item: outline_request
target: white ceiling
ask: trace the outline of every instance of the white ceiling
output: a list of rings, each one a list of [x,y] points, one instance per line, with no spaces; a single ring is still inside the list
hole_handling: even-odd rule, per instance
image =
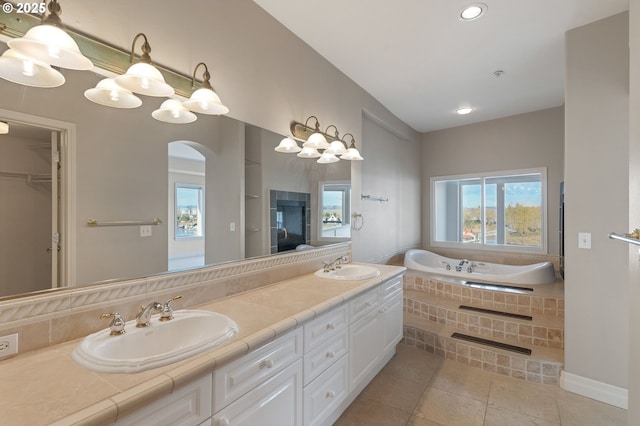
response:
[[[476,2],[459,0],[253,0],[259,5],[385,106],[394,114],[417,131],[424,132],[478,122],[559,106],[564,103],[564,35],[567,30],[628,10],[628,0],[484,0],[489,10],[479,19],[465,23],[457,18],[463,7]],[[474,111],[464,117],[454,113],[459,106],[472,106]],[[505,71],[501,78],[492,75],[497,70]]]

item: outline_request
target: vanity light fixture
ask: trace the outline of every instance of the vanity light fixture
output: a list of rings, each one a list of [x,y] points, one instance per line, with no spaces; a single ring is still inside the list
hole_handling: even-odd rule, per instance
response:
[[[25,33],[23,37],[12,39],[7,42],[8,46],[20,54],[51,65],[63,68],[78,70],[89,70],[93,68],[92,62],[82,54],[77,44],[66,31],[60,16],[62,12],[60,5],[57,0],[51,0],[47,7],[49,14],[44,14],[40,25],[34,26]]]
[[[197,116],[186,108],[178,99],[168,99],[161,104],[160,108],[152,112],[152,117],[157,120],[160,121],[173,124],[186,124],[194,122],[197,118]]]
[[[275,149],[275,151],[283,153],[297,153],[298,157],[307,159],[312,158],[317,158],[317,162],[321,164],[328,164],[337,162],[341,159],[358,161],[363,159],[355,146],[355,137],[350,133],[345,134],[341,139],[336,125],[329,125],[323,133],[320,129],[320,124],[316,116],[309,116],[304,124],[295,121],[291,122],[291,129],[292,137],[285,137]],[[302,150],[298,145],[296,140],[307,140],[303,144]],[[351,137],[350,145],[343,139],[348,136]],[[308,124],[311,119],[316,120],[313,127]],[[333,134],[328,133],[333,128]]]
[[[476,3],[470,5],[466,7],[461,11],[459,16],[460,20],[467,21],[475,20],[479,18],[485,14],[488,8],[486,4],[482,3]]]
[[[194,112],[212,115],[219,115],[229,113],[229,108],[223,105],[219,97],[213,89],[210,83],[211,76],[205,63],[201,62],[194,69],[192,80],[192,87],[195,88],[196,76],[196,72],[200,66],[204,66],[203,80],[202,87],[193,92],[189,100],[183,102],[183,105],[188,109]]]
[[[7,122],[1,121],[0,122],[0,134],[8,134],[9,132],[9,125]]]
[[[46,63],[22,55],[12,49],[7,49],[0,57],[0,77],[11,82],[31,87],[48,88],[61,86],[65,81],[65,77],[59,72]]]
[[[97,83],[95,88],[89,89],[84,92],[86,98],[95,103],[105,106],[117,108],[135,108],[141,105],[142,101],[130,91],[118,85],[113,78],[106,78]]]
[[[151,47],[145,34],[139,33],[134,38],[130,54],[130,62],[134,62],[135,55],[134,53],[136,41],[141,37],[145,40],[142,46],[142,54],[138,62],[130,66],[124,75],[121,75],[115,78],[116,83],[122,87],[132,92],[150,96],[163,97],[168,97],[173,95],[175,91],[170,85],[166,83],[164,78],[158,69],[153,65],[150,57]]]

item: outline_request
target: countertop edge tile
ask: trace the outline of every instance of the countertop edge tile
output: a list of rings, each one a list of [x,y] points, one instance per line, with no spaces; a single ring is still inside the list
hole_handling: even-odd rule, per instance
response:
[[[115,403],[111,399],[107,399],[94,404],[50,424],[50,426],[87,426],[99,424],[111,424],[115,422],[118,414],[118,409]]]
[[[117,405],[117,420],[144,406],[158,398],[165,396],[170,395],[173,389],[174,379],[166,374],[162,374],[115,395],[110,398]]]

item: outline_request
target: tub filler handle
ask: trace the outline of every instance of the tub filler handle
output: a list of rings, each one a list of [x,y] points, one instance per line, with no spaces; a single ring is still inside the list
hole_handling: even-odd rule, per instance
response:
[[[640,245],[640,229],[636,228],[632,232],[620,235],[620,234],[612,233],[608,234],[609,238],[629,243],[629,244]]]

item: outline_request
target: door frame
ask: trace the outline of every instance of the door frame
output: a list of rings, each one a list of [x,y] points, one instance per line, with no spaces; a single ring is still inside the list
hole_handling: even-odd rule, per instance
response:
[[[59,132],[60,138],[59,150],[60,176],[60,202],[58,203],[60,244],[61,248],[59,253],[58,272],[58,287],[74,286],[76,282],[76,271],[75,267],[76,251],[76,213],[77,209],[76,186],[76,125],[72,123],[0,108],[0,117],[9,121]],[[52,240],[52,250],[56,248]]]

